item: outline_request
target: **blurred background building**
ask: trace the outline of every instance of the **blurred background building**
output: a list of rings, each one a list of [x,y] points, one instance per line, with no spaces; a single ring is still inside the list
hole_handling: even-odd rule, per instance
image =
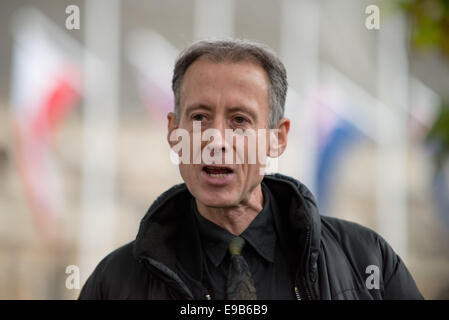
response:
[[[67,285],[68,277],[74,274],[69,266],[78,266],[81,286],[98,262],[109,252],[135,238],[141,218],[158,195],[181,180],[177,167],[171,163],[166,136],[166,113],[172,110],[171,74],[175,57],[183,47],[197,39],[230,37],[251,39],[267,44],[277,52],[286,66],[290,85],[286,108],[292,124],[287,151],[273,167],[276,171],[293,176],[307,185],[317,197],[322,214],[358,222],[379,232],[403,259],[426,299],[449,298],[449,104],[449,3],[444,0],[377,1],[355,0],[335,1],[317,0],[153,0],[19,1],[7,0],[1,3],[0,20],[0,299],[74,299],[80,290]],[[76,23],[77,8],[79,12],[79,29]]]

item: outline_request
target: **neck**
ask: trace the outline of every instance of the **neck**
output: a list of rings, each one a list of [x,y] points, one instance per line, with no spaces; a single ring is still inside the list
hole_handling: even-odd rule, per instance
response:
[[[264,199],[260,183],[251,193],[248,199],[245,200],[234,206],[219,208],[213,207],[209,207],[196,200],[197,207],[199,212],[202,216],[220,226],[236,236],[241,234],[247,228],[257,215],[263,208]]]

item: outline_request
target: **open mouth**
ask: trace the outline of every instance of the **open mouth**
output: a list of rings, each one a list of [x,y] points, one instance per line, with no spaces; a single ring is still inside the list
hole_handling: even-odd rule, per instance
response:
[[[232,169],[228,167],[216,166],[204,166],[202,170],[209,176],[215,178],[223,178],[233,173],[233,171]]]

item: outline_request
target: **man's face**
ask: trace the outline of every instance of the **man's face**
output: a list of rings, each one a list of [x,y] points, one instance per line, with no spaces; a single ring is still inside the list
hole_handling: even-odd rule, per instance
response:
[[[260,169],[262,165],[259,159],[251,164],[248,163],[248,144],[250,139],[245,139],[244,147],[236,150],[237,144],[233,141],[225,141],[225,129],[233,130],[240,129],[244,131],[251,129],[256,132],[260,129],[268,130],[269,104],[268,94],[269,84],[267,75],[263,68],[256,64],[248,61],[216,63],[202,56],[189,66],[183,78],[180,90],[180,108],[179,123],[175,119],[174,114],[169,114],[169,136],[173,130],[178,128],[186,130],[190,135],[190,160],[189,164],[180,163],[179,167],[181,175],[192,195],[205,206],[222,208],[236,206],[248,200],[263,178]],[[210,129],[217,129],[223,138],[221,142],[210,143],[205,141],[201,142],[201,153],[205,148],[213,154],[222,152],[222,164],[206,164],[203,157],[200,164],[193,164],[193,158],[195,153],[193,149],[194,121],[201,124],[201,132]],[[225,153],[233,152],[232,164],[225,160]],[[244,163],[236,164],[237,157],[242,157]]]

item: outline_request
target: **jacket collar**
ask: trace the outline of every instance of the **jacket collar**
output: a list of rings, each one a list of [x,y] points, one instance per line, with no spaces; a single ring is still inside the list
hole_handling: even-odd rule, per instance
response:
[[[171,188],[158,197],[151,206],[141,221],[139,229],[134,246],[133,253],[136,258],[149,257],[163,264],[174,271],[181,268],[195,280],[202,281],[202,266],[201,243],[194,215],[190,212],[190,203],[192,196],[184,183]],[[275,200],[279,206],[282,217],[275,223],[283,223],[289,235],[289,243],[294,248],[299,248],[297,260],[301,262],[300,268],[312,278],[316,272],[316,263],[319,251],[321,229],[320,216],[313,195],[303,184],[293,178],[278,174],[264,176],[263,180],[272,193]]]

